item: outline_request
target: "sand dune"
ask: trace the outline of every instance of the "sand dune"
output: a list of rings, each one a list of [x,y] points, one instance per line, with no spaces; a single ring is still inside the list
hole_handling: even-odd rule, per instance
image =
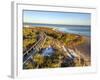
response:
[[[84,55],[84,58],[90,62],[91,60],[90,61],[91,57],[91,42],[89,37],[84,37],[85,41],[84,43],[79,45],[80,46],[76,46],[76,47],[81,54],[83,57]]]

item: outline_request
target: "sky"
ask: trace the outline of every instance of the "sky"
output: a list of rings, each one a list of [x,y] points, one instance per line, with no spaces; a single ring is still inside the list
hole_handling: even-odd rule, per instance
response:
[[[35,23],[50,24],[57,24],[72,25],[90,25],[91,23],[91,15],[88,13],[82,13],[68,12],[57,12],[43,11],[34,11],[24,10],[23,13],[23,19],[24,23]]]

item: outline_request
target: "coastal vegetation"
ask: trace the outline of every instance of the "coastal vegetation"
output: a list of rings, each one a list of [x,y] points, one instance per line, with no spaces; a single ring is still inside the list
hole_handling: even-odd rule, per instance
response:
[[[78,46],[82,44],[84,44],[85,40],[84,37],[76,34],[66,33],[55,30],[52,29],[54,28],[42,27],[23,27],[23,55],[27,53],[27,55],[31,53],[32,55],[28,56],[30,57],[30,56],[32,57],[23,64],[23,69],[27,69],[44,68],[50,68],[67,67],[84,66],[88,66],[87,61],[86,63],[84,57],[81,56],[79,52],[76,52],[76,46]],[[74,51],[75,52],[77,56],[73,56],[73,54],[71,54],[71,51]],[[29,52],[27,52],[28,50]],[[70,57],[69,55],[70,53]],[[29,51],[30,50],[32,51]]]

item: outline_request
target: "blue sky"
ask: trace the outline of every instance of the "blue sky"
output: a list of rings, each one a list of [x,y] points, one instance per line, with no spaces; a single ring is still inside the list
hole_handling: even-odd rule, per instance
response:
[[[24,23],[27,23],[25,22],[30,23],[41,23],[45,24],[43,23],[48,24],[58,24],[73,25],[90,25],[91,23],[91,15],[88,13],[77,13],[73,12],[75,13],[67,12],[54,12],[40,11],[32,11],[24,10],[23,13]]]

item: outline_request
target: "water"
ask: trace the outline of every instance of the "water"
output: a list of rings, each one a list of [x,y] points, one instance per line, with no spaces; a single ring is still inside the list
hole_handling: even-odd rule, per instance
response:
[[[42,55],[45,56],[50,56],[55,52],[53,48],[51,47],[47,47],[49,48],[45,48],[42,52]]]
[[[91,31],[91,26],[87,25],[83,26],[84,25],[65,25],[51,24],[39,24],[33,23],[35,24],[31,23],[24,23],[24,25],[28,25],[34,27],[45,27],[54,28],[59,31],[67,33],[72,33],[86,36],[90,37]]]

